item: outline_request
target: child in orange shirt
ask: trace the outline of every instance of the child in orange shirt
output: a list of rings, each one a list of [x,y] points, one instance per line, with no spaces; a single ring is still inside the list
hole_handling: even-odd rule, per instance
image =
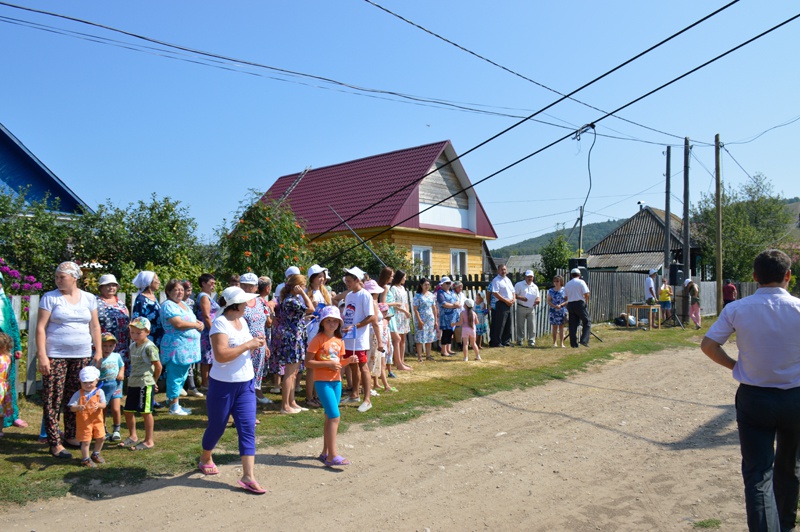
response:
[[[76,437],[80,442],[82,458],[81,465],[90,468],[106,462],[100,455],[105,438],[104,409],[108,406],[103,390],[97,387],[100,374],[99,369],[94,366],[87,366],[80,371],[79,376],[82,388],[73,395],[68,404],[71,411],[76,413],[76,422],[77,426]],[[93,437],[95,439],[94,452],[89,455],[89,448]]]
[[[357,357],[341,358],[345,351],[341,330],[343,323],[338,307],[332,306],[325,306],[320,314],[320,324],[318,334],[309,342],[305,364],[313,370],[314,386],[325,413],[323,451],[319,458],[327,467],[350,465],[350,461],[336,453],[336,439],[340,419],[339,404],[342,392],[340,369],[344,366],[357,362]]]

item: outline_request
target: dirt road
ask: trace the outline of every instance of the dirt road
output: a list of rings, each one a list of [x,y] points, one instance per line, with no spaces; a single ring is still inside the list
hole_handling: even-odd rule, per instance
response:
[[[692,530],[693,522],[714,517],[722,521],[722,530],[746,529],[733,401],[736,384],[727,371],[713,364],[697,348],[642,356],[622,356],[571,378],[523,391],[470,400],[402,425],[352,430],[340,437],[341,452],[355,463],[341,470],[325,470],[313,457],[319,454],[320,440],[274,449],[259,449],[257,477],[272,490],[267,496],[251,496],[234,487],[241,468],[221,465],[221,475],[203,478],[198,472],[115,490],[94,501],[74,496],[0,511],[0,530],[45,530],[67,529],[118,530],[163,526],[170,530],[262,529],[267,530],[490,530],[595,531]]]

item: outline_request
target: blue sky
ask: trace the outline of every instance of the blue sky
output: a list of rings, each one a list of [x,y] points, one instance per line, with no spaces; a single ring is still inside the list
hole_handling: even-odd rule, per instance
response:
[[[374,98],[307,79],[279,76],[273,71],[226,64],[229,70],[168,58],[163,52],[144,53],[9,23],[10,18],[143,46],[144,42],[90,26],[0,5],[1,54],[0,121],[92,207],[108,199],[121,206],[157,193],[181,200],[198,222],[200,233],[209,237],[225,217],[229,219],[250,189],[266,190],[281,175],[448,138],[460,154],[517,121],[512,118]],[[20,1],[18,5],[63,14],[207,52],[328,78],[360,86],[449,101],[502,113],[527,115],[555,100],[558,96],[451,46],[361,0],[184,2],[41,1]],[[559,91],[567,93],[726,3],[722,2],[510,2],[383,0],[377,3],[504,66]],[[747,173],[763,172],[783,196],[800,196],[795,153],[800,121],[775,129],[748,143],[755,135],[800,116],[799,19],[620,113],[626,119],[694,141],[690,187],[692,204],[704,193],[713,193],[713,137],[716,132]],[[593,135],[585,133],[580,140],[567,140],[475,188],[501,238],[489,247],[500,247],[553,230],[560,223],[572,226],[589,187],[587,159]],[[796,2],[742,1],[670,43],[576,95],[582,101],[608,112],[799,12]],[[609,117],[596,125],[599,134],[638,139],[622,140],[598,136],[591,154],[592,189],[586,207],[586,223],[633,215],[638,201],[664,208],[665,144],[673,143],[672,174],[682,170],[682,140]],[[522,125],[461,160],[473,183],[601,116],[601,112],[567,100],[537,117],[567,129],[532,122]],[[735,187],[748,178],[727,153],[722,154],[723,180]],[[672,177],[672,193],[682,199],[682,175]],[[683,207],[673,198],[673,211]]]

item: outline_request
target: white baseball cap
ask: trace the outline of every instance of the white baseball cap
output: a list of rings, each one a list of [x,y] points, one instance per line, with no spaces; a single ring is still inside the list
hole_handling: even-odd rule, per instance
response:
[[[285,274],[285,278],[287,278],[291,276],[292,275],[296,275],[301,273],[300,269],[296,266],[291,266],[286,270]]]
[[[258,276],[254,273],[248,272],[240,275],[240,284],[244,284],[257,285],[258,283]]]
[[[530,276],[534,276],[534,272],[530,269],[526,271],[524,275],[525,277]]]
[[[692,280],[691,278],[687,278],[684,282],[684,286],[688,286],[688,284],[692,282]]]
[[[357,267],[354,267],[350,268],[344,268],[344,271],[348,274],[355,276],[358,280],[363,280],[365,275],[364,271]]]
[[[576,268],[573,268],[570,272],[571,276],[572,275],[578,274],[576,275],[581,275],[581,273],[580,269]]]
[[[307,277],[310,279],[312,276],[323,272],[327,274],[328,269],[322,267],[317,264],[315,264],[308,268],[307,273]]]
[[[656,269],[650,269],[648,275],[653,275],[658,273],[658,270]]]

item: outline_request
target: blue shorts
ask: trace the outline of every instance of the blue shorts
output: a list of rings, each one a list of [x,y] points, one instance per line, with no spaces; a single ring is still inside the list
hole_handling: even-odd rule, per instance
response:
[[[340,418],[339,403],[342,393],[342,386],[341,381],[316,381],[314,384],[317,395],[323,407],[326,417],[330,419]]]
[[[103,391],[105,395],[107,401],[111,401],[113,399],[121,399],[123,395],[122,394],[122,381],[118,381],[116,380],[100,381],[100,387]]]
[[[660,301],[660,305],[663,311],[664,310],[670,310],[671,308],[671,301]]]

